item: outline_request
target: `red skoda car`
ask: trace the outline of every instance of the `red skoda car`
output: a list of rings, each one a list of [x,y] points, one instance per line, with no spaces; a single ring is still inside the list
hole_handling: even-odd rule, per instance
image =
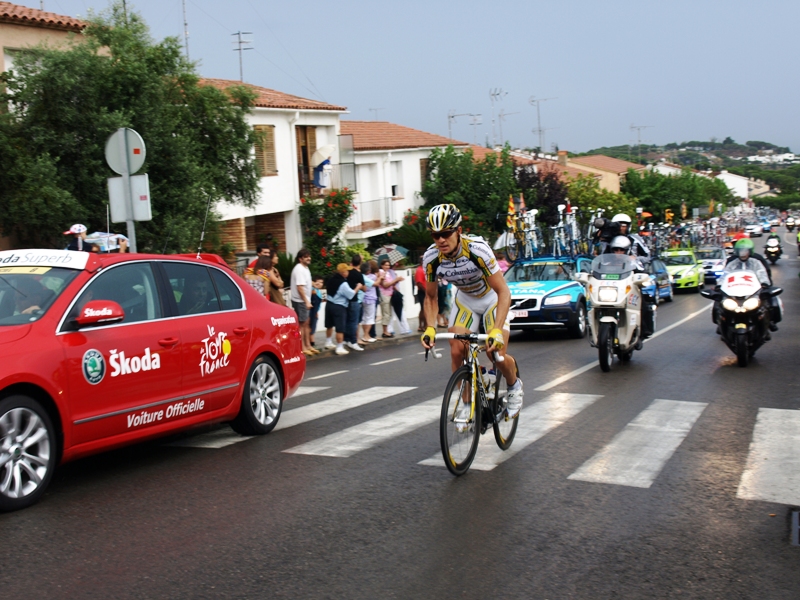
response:
[[[228,421],[236,432],[251,436],[270,432],[279,420],[283,401],[299,387],[306,368],[295,312],[269,302],[229,269],[221,258],[133,254],[97,254],[56,250],[16,250],[0,252],[0,510],[15,510],[32,504],[44,493],[57,463],[206,423]]]

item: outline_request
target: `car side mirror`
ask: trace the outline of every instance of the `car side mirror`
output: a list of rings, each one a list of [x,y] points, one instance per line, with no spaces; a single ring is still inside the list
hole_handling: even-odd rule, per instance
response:
[[[583,284],[588,284],[589,274],[587,273],[582,272],[574,275],[573,279],[578,282],[582,283]]]
[[[118,303],[108,300],[93,300],[88,302],[81,308],[77,317],[73,321],[81,328],[94,326],[105,325],[118,322],[123,320],[125,316],[124,310]]]
[[[783,288],[776,286],[772,286],[774,287],[770,288],[769,293],[771,297],[775,297],[783,293]]]

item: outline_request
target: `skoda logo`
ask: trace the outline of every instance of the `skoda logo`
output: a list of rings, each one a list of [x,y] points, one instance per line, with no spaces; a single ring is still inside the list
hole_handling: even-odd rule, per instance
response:
[[[82,366],[84,376],[88,383],[92,385],[96,385],[102,381],[106,372],[106,365],[102,354],[98,351],[94,349],[90,349],[83,355]]]

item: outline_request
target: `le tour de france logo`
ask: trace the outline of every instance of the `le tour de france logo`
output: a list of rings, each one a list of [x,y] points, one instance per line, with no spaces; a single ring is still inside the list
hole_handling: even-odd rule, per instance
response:
[[[88,383],[92,385],[96,385],[102,381],[106,372],[106,364],[103,356],[97,349],[90,349],[84,353],[82,361],[82,368],[84,376]]]
[[[200,363],[201,377],[213,372],[228,365],[231,351],[231,343],[227,336],[226,332],[216,332],[213,326],[207,325],[208,333],[208,337],[202,340]]]

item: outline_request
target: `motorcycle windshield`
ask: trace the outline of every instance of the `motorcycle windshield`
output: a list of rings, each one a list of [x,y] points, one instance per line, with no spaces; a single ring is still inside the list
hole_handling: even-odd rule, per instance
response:
[[[623,254],[601,254],[594,259],[592,263],[592,273],[594,278],[606,280],[616,280],[623,279],[631,275],[637,266],[637,262],[635,258],[631,256]]]
[[[761,290],[761,284],[755,272],[743,269],[741,270],[726,270],[720,282],[721,291],[728,296],[741,297],[748,297],[757,293]]]

